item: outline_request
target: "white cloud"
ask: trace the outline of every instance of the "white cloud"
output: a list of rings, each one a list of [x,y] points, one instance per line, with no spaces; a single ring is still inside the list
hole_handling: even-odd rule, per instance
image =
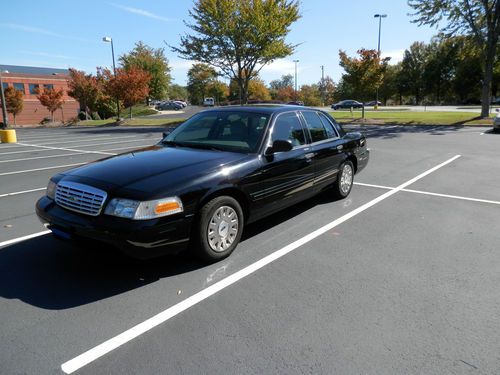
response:
[[[22,50],[23,51],[18,51],[19,53],[28,55],[46,57],[60,59],[75,59],[74,57],[58,54],[54,54],[43,52],[28,51]]]
[[[169,63],[170,67],[174,70],[178,69],[181,70],[189,70],[192,66],[192,65],[196,63],[195,61],[189,60],[179,59],[175,59],[177,60],[173,60],[169,61]]]
[[[295,63],[291,60],[283,59],[279,59],[270,64],[263,67],[261,71],[264,74],[279,74],[279,76],[284,75],[291,74],[295,74]],[[297,65],[297,70],[299,73],[302,69],[299,62]]]
[[[401,62],[404,56],[405,49],[397,49],[399,50],[382,51],[381,56],[382,58],[389,57],[391,58],[389,62],[391,65],[394,64]]]
[[[108,3],[111,5],[115,7],[130,13],[135,14],[154,19],[166,22],[168,22],[175,20],[173,19],[161,16],[143,9],[132,7],[122,5],[113,3]]]
[[[73,40],[87,42],[88,40],[81,38],[57,33],[49,30],[36,27],[18,24],[12,23],[0,23],[0,26],[20,31],[38,34],[61,38]]]

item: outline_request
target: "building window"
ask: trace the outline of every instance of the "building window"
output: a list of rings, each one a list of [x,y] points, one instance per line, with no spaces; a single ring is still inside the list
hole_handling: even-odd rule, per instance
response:
[[[36,95],[39,88],[39,85],[37,84],[29,84],[29,90],[30,94],[35,95]]]
[[[8,83],[2,82],[2,87],[5,92],[6,87],[7,89],[8,87]]]
[[[45,84],[43,85],[44,89],[49,90],[53,90],[54,88],[53,84]]]
[[[25,94],[25,90],[24,85],[23,83],[13,83],[13,87],[18,91],[20,91],[24,94]]]

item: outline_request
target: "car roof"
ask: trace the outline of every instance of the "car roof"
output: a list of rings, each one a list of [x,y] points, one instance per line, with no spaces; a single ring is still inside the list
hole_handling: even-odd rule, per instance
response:
[[[240,111],[260,113],[271,114],[284,112],[298,110],[318,110],[314,108],[296,105],[267,104],[258,104],[254,105],[240,105],[219,107],[208,109],[203,112],[210,112],[214,111],[216,112],[223,111],[221,112]]]

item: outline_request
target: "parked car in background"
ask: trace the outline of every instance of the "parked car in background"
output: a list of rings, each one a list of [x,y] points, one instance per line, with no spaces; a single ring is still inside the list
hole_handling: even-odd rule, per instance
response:
[[[204,98],[203,105],[203,106],[207,106],[212,107],[215,105],[215,101],[214,98],[210,97],[206,97],[208,98]]]
[[[291,105],[293,105],[304,106],[304,102],[300,101],[291,101],[286,104]]]
[[[187,104],[185,101],[179,100],[173,100],[173,102],[179,104],[184,108],[188,105]]]
[[[331,108],[335,110],[340,109],[360,108],[363,108],[363,103],[361,103],[355,100],[342,100],[341,102],[335,103],[331,105]]]
[[[363,104],[366,106],[376,106],[374,105],[381,106],[382,104],[382,102],[374,100],[372,101],[370,101]]]
[[[369,151],[365,137],[359,132],[348,133],[327,113],[311,108],[282,105],[276,106],[258,106],[229,107],[199,112],[163,138],[158,144],[101,160],[56,174],[50,179],[46,193],[36,204],[36,212],[41,221],[58,237],[66,239],[92,238],[114,245],[130,255],[140,258],[148,258],[189,248],[209,262],[226,258],[236,247],[246,225],[307,199],[322,191],[327,191],[340,200],[348,196],[353,185],[354,174],[362,170],[368,163]]]
[[[494,118],[493,121],[493,130],[495,131],[499,131],[500,129],[500,109],[497,108],[496,110],[497,114]]]
[[[155,107],[158,110],[179,110],[183,108],[180,104],[174,102],[168,101],[167,102],[163,102]]]

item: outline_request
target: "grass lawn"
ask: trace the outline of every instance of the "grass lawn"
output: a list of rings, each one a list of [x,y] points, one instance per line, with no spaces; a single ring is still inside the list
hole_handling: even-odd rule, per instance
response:
[[[365,112],[365,120],[361,119],[361,111],[354,111],[352,115],[349,111],[337,111],[329,113],[341,123],[360,123],[389,125],[393,124],[410,125],[492,125],[492,119],[479,119],[477,113],[465,112],[416,112],[412,111],[390,112]],[[491,117],[496,116],[492,114]]]
[[[123,123],[119,126],[158,126],[175,125],[183,122],[187,119],[183,118],[157,119],[135,118],[130,119],[124,119]],[[105,120],[93,120],[81,121],[74,125],[76,126],[112,126],[116,125],[115,119],[109,119]]]

